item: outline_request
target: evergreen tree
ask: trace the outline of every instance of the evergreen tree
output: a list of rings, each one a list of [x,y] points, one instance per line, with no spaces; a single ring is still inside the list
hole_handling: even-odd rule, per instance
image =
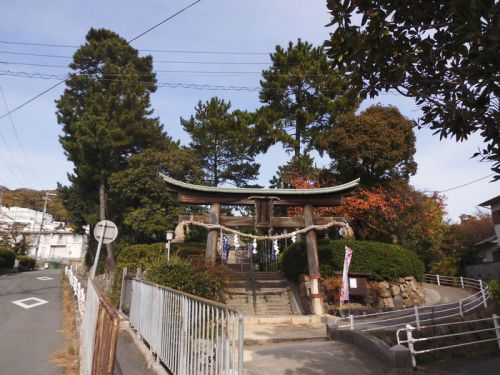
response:
[[[254,162],[255,157],[258,152],[258,141],[255,128],[249,125],[252,119],[251,115],[245,112],[237,111],[230,113],[231,103],[218,98],[214,97],[205,103],[199,102],[195,108],[195,115],[191,116],[189,120],[181,119],[184,130],[190,134],[192,140],[190,146],[194,151],[201,162],[206,177],[206,181],[209,185],[218,186],[223,183],[228,182],[240,187],[247,186],[248,182],[256,179],[259,171],[260,165]]]
[[[63,135],[59,138],[69,160],[74,163],[74,171],[69,180],[79,189],[99,198],[99,217],[104,220],[107,216],[106,189],[109,176],[114,172],[123,168],[129,156],[140,152],[160,138],[163,129],[156,118],[151,117],[150,94],[156,90],[156,79],[152,69],[152,56],[139,57],[138,52],[117,34],[108,30],[91,28],[86,37],[86,43],[75,52],[70,68],[74,71],[66,82],[67,88],[57,103],[57,120],[63,127]],[[108,269],[114,268],[114,259],[111,246],[108,246]]]
[[[295,156],[286,164],[278,167],[276,173],[269,182],[270,184],[270,188],[293,188],[291,184],[292,180],[297,177],[308,178],[317,175],[320,171],[315,164],[313,158],[307,153],[303,153],[299,160]]]
[[[299,39],[296,45],[290,42],[287,49],[277,46],[275,52],[271,56],[273,65],[262,73],[260,98],[264,105],[258,112],[261,119],[269,124],[269,135],[275,142],[281,141],[287,150],[293,152],[296,159],[300,159],[302,144],[308,151],[312,148],[319,135],[327,128],[335,123],[338,115],[353,111],[357,107],[358,101],[355,93],[347,88],[346,81],[337,71],[332,69],[321,47],[313,47],[309,42],[304,42]]]
[[[197,183],[201,180],[203,175],[200,164],[200,160],[192,150],[181,147],[178,142],[174,142],[169,138],[164,138],[160,144],[128,159],[126,168],[117,172],[110,176],[109,183],[111,193],[110,197],[113,204],[120,207],[120,226],[128,243],[146,243],[164,241],[165,229],[172,229],[176,226],[179,214],[185,213],[186,207],[179,204],[176,194],[168,191],[163,181],[158,174],[158,166],[162,166],[169,176],[186,182]]]

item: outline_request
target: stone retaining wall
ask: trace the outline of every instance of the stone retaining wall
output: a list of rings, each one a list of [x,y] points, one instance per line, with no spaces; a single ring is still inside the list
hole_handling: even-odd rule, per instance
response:
[[[394,308],[398,309],[403,308],[410,308],[425,303],[425,296],[420,285],[412,275],[408,277],[400,278],[396,281],[389,282],[385,281],[379,282],[378,283],[372,282],[372,289],[376,290],[378,299],[377,301],[373,301],[375,305],[381,308]]]

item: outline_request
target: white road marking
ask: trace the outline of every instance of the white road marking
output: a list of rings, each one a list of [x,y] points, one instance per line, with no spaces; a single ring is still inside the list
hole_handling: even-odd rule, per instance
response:
[[[12,303],[21,307],[25,309],[29,309],[35,307],[48,303],[50,301],[48,301],[34,297],[24,299],[20,300],[12,301]],[[30,303],[32,301],[35,303]],[[26,301],[27,302],[29,303],[27,305]]]
[[[44,281],[50,280],[54,280],[53,279],[52,277],[48,277],[44,276],[42,277],[37,277],[36,279]]]

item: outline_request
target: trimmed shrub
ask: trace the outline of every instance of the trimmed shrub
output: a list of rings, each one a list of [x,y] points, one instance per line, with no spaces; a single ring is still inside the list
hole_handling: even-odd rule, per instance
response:
[[[150,263],[152,260],[163,256],[165,251],[165,243],[155,243],[153,244],[143,244],[131,245],[123,247],[119,252],[116,259],[117,266],[122,267],[127,267],[130,269],[134,269],[138,267],[143,267],[143,265]]]
[[[186,242],[184,243],[178,243],[172,244],[172,248],[173,252],[172,253],[182,258],[188,258],[194,256],[204,256],[205,252],[206,244],[202,242]]]
[[[203,260],[187,259],[183,259],[174,255],[169,262],[164,258],[158,258],[146,267],[145,278],[152,282],[201,297],[222,302],[224,301],[224,290],[227,282],[220,267],[216,266],[212,267]]]
[[[375,280],[394,280],[400,277],[413,275],[419,280],[423,279],[424,265],[421,259],[413,252],[398,245],[377,242],[349,240],[338,240],[332,241],[324,240],[318,242],[318,252],[321,275],[325,277],[331,276],[336,272],[342,272],[345,252],[344,247],[348,246],[354,250],[350,268],[351,272],[369,273]],[[307,274],[308,267],[305,242],[297,242],[285,249],[280,259],[283,271],[290,278],[297,280],[301,273]]]
[[[153,264],[159,264],[166,263],[165,254],[165,242],[160,243],[130,245],[124,247],[118,252],[113,287],[110,298],[114,305],[118,306],[120,298],[121,289],[122,271],[123,267],[127,267],[129,273],[133,273],[139,267],[145,271]],[[184,243],[171,243],[171,260],[176,256],[182,258],[189,258],[204,254],[205,244],[197,242],[188,242]],[[203,297],[210,298],[210,295],[215,295],[219,292],[198,292],[199,287],[193,289],[197,293],[192,293]],[[158,282],[159,284],[177,288],[174,286],[168,285]],[[181,290],[188,291],[183,289],[178,289]]]
[[[15,253],[11,250],[4,247],[3,247],[1,248],[0,249],[0,259],[1,259],[0,263],[0,267],[3,268],[13,268],[15,261],[16,257]]]
[[[22,272],[35,270],[36,266],[36,262],[35,258],[28,256],[18,256],[17,258],[19,262],[18,269],[19,272]]]

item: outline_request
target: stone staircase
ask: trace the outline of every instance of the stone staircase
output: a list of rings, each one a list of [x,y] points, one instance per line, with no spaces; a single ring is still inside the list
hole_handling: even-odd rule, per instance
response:
[[[246,315],[267,316],[290,315],[294,314],[290,299],[290,289],[284,275],[280,272],[237,272],[233,267],[228,274],[231,281],[226,294],[226,304],[230,307],[238,310],[242,312]]]

